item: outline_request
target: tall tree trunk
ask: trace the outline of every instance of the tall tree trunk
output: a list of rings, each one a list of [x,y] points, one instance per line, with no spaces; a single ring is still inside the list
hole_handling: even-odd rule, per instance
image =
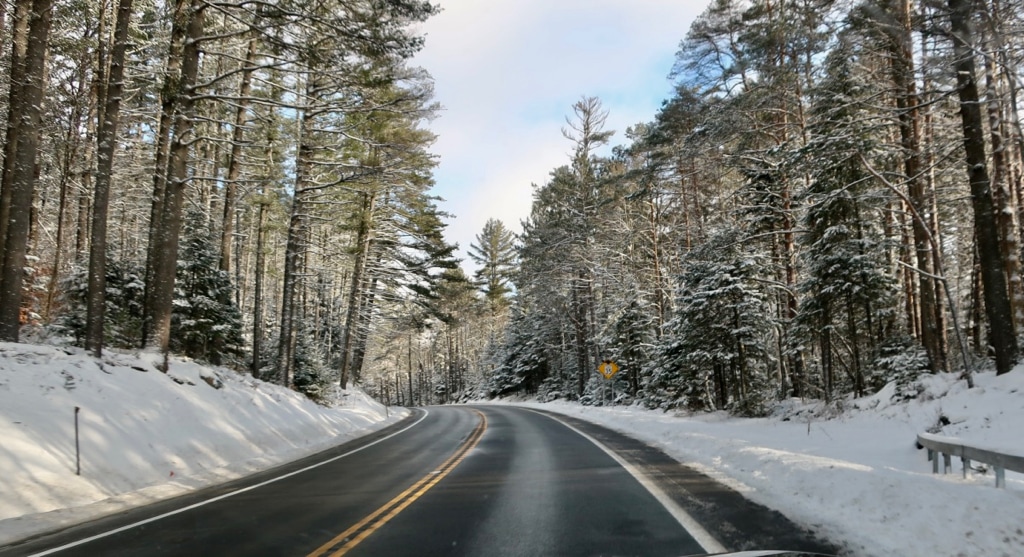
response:
[[[93,203],[89,266],[85,347],[96,357],[101,357],[104,340],[106,247],[107,243],[107,223],[109,207],[109,197],[124,81],[124,60],[127,47],[129,24],[132,12],[132,0],[119,0],[109,70],[106,83],[101,83],[102,91],[100,97],[102,104],[98,111],[97,140],[97,165]]]
[[[70,122],[65,138],[64,152],[62,156],[59,184],[59,198],[56,225],[57,229],[54,245],[54,256],[47,287],[44,309],[44,320],[49,321],[52,307],[64,262],[63,256],[67,229],[66,225],[71,186],[71,177],[75,161],[78,155],[80,144],[79,129],[83,119],[81,103],[76,103],[72,110]]]
[[[575,350],[577,373],[577,395],[582,398],[589,373],[587,343],[587,317],[588,313],[585,306],[583,291],[585,287],[583,286],[584,276],[580,270],[572,279],[570,287],[572,291],[572,316],[575,332]]]
[[[59,183],[59,199],[57,217],[57,227],[53,261],[48,282],[43,315],[45,321],[50,321],[53,304],[61,277],[61,272],[64,265],[65,241],[68,233],[67,216],[71,200],[72,177],[78,164],[82,139],[80,131],[83,120],[92,115],[91,103],[95,100],[91,97],[84,103],[79,99],[71,108],[69,123],[65,132]],[[77,79],[81,85],[89,81],[88,77],[91,55],[88,51],[82,55],[79,63]],[[88,40],[91,30],[85,32],[84,40]],[[103,35],[102,16],[99,34]],[[90,85],[90,94],[94,88]]]
[[[362,197],[362,203],[359,226],[357,233],[355,248],[355,257],[344,328],[342,334],[340,372],[340,385],[342,389],[347,388],[353,361],[353,350],[357,334],[356,329],[360,321],[359,316],[364,287],[363,285],[369,253],[370,244],[373,237],[373,223],[377,192],[363,192]]]
[[[650,226],[649,234],[651,239],[651,255],[654,265],[654,275],[652,279],[654,283],[657,318],[655,333],[657,339],[661,339],[668,309],[668,296],[666,292],[664,273],[662,266],[662,251],[660,237],[661,222],[660,213],[656,199],[653,195],[649,202],[649,212],[648,219]]]
[[[163,232],[172,133],[183,97],[191,86],[183,70],[189,28],[198,0],[175,0],[171,34],[161,93],[161,107],[156,144],[147,254],[142,331],[142,346],[152,345],[154,337],[157,296],[157,260],[164,255],[162,251],[166,242],[161,236]]]
[[[1003,102],[995,60],[991,57],[987,57],[985,67],[986,71],[987,105],[989,124],[989,133],[992,145],[992,165],[991,186],[999,235],[1001,252],[1011,308],[1011,315],[1015,331],[1022,322],[1024,307],[1024,291],[1022,291],[1017,230],[1008,181],[1012,178],[1004,133]]]
[[[19,337],[23,278],[35,182],[36,158],[40,139],[39,130],[41,121],[46,57],[52,12],[52,0],[34,0],[31,4],[30,16],[23,11],[26,0],[21,0],[16,6],[16,13],[27,19],[27,33],[18,33],[19,21],[15,20],[16,31],[12,41],[12,62],[9,111],[2,182],[0,186],[0,238],[3,242],[3,260],[0,269],[0,340],[17,342]]]
[[[310,192],[308,185],[310,147],[306,142],[309,136],[304,132],[300,145],[296,163],[296,185],[289,224],[283,277],[278,354],[279,377],[281,384],[287,387],[291,386],[294,373],[295,350],[297,346],[299,273],[301,266],[302,255],[306,248],[305,241],[307,236],[309,201]],[[303,118],[303,127],[305,132],[309,132],[312,118],[307,111]]]
[[[931,202],[928,222],[931,238],[932,261],[938,274],[942,275],[941,271],[943,267],[942,236],[940,231],[938,198],[936,190],[935,159],[936,132],[933,114],[934,106],[935,89],[926,73],[922,78],[922,89],[928,96],[920,106],[923,126],[922,146],[927,146],[922,149],[922,160],[927,172],[923,175],[926,181],[927,195]],[[949,353],[948,322],[945,304],[948,303],[936,287],[935,299],[936,313],[936,327],[939,334],[940,353],[946,355],[948,364]],[[922,59],[930,59],[932,50],[927,35],[922,33],[921,44]],[[955,306],[949,306],[948,314],[951,318],[956,312]],[[940,283],[944,291],[946,287],[944,283]]]
[[[412,346],[413,336],[410,332],[408,336],[407,367],[408,387],[409,398],[411,402],[413,399],[413,350]]]
[[[976,356],[983,357],[987,356],[987,351],[983,342],[982,329],[982,325],[984,317],[984,298],[982,284],[980,263],[977,249],[973,249],[971,272],[970,320],[969,331],[972,344]]]
[[[900,27],[894,31],[892,39],[892,73],[897,92],[896,99],[901,145],[903,152],[903,168],[907,183],[908,195],[918,214],[929,215],[932,204],[926,193],[921,161],[921,123],[913,57],[911,20],[909,0],[896,0],[895,12],[900,22]],[[947,370],[946,354],[942,350],[941,333],[938,328],[939,321],[936,285],[931,276],[935,274],[927,222],[921,222],[917,219],[911,219],[917,267],[921,272],[918,279],[922,343],[928,355],[930,370],[934,373]]]
[[[224,189],[224,199],[222,227],[220,269],[230,275],[232,267],[231,256],[232,240],[234,233],[237,182],[241,173],[241,153],[247,117],[251,87],[251,78],[256,59],[256,37],[250,38],[236,106],[235,122],[232,131],[232,143],[229,159],[227,176]]]
[[[994,57],[998,58],[997,74],[1007,88],[1005,102],[1005,113],[1008,117],[1010,140],[1006,141],[1013,147],[1012,154],[1006,157],[1012,161],[1008,164],[1012,170],[1009,189],[1015,201],[1018,240],[1024,241],[1024,186],[1021,179],[1021,174],[1024,170],[1024,133],[1019,116],[1018,101],[1018,81],[1019,70],[1014,58],[1010,56],[1011,48],[1006,43],[1007,32],[1005,28],[1007,16],[1005,9],[1016,10],[1013,4],[1006,6],[999,0],[992,0],[984,4],[990,37],[994,44]],[[1015,313],[1016,324],[1021,324],[1022,316]],[[1014,309],[1019,312],[1024,308],[1018,306]]]
[[[79,176],[80,184],[77,191],[76,200],[77,210],[75,232],[75,251],[74,262],[80,263],[86,260],[89,243],[91,206],[90,195],[93,191],[93,165],[95,153],[95,139],[97,131],[97,121],[100,108],[100,85],[98,76],[94,76],[89,91],[89,110],[85,118],[86,124],[84,143],[84,152],[81,157]]]
[[[914,339],[921,339],[920,307],[917,301],[919,290],[915,284],[919,274],[912,271],[911,252],[912,241],[910,228],[905,221],[910,211],[905,202],[901,198],[900,203],[900,211],[897,217],[897,225],[900,231],[899,254],[900,272],[903,279],[904,305],[906,316],[907,330]]]
[[[852,362],[852,373],[854,381],[854,389],[857,397],[861,397],[865,395],[864,388],[864,378],[861,363],[859,331],[858,330],[855,312],[855,305],[850,294],[846,294],[847,327],[850,338]]]
[[[283,278],[278,351],[278,376],[283,386],[290,387],[293,379],[297,339],[300,272],[308,238],[310,202],[312,198],[311,167],[314,154],[314,139],[315,117],[314,106],[319,85],[316,78],[316,72],[311,68],[306,80],[303,101],[303,108],[300,117],[298,149],[295,162],[295,185],[288,231]]]
[[[186,11],[186,18],[179,23],[186,26],[185,44],[182,54],[181,74],[176,91],[175,116],[168,156],[168,166],[160,221],[155,238],[151,239],[151,247],[156,246],[157,254],[153,262],[153,284],[149,290],[153,291],[151,311],[152,336],[146,344],[158,348],[165,357],[165,369],[169,350],[174,291],[184,198],[189,179],[188,172],[190,150],[193,139],[192,128],[193,90],[198,74],[200,58],[199,40],[203,33],[203,0],[192,0],[191,8]]]
[[[795,321],[799,311],[799,304],[796,294],[798,288],[795,255],[795,239],[791,197],[788,185],[783,191],[783,206],[785,225],[783,236],[782,253],[785,264],[785,278],[786,288],[785,293],[784,326],[787,331]],[[804,352],[799,346],[791,346],[791,353],[788,357],[788,365],[794,388],[794,396],[802,396],[804,392],[803,384],[806,380],[804,369]]]
[[[377,274],[370,269],[366,269],[366,274],[369,278],[367,287],[357,315],[358,321],[356,328],[356,339],[352,359],[350,377],[356,380],[360,380],[368,343],[370,329],[379,281]],[[376,260],[375,267],[379,268],[383,256],[378,253]],[[372,243],[368,249],[373,250]]]
[[[2,173],[0,177],[0,248],[4,245],[11,213],[12,190],[11,186],[16,159],[23,134],[25,113],[24,108],[26,101],[25,93],[29,39],[29,26],[32,19],[33,0],[20,0],[15,3],[11,29],[11,45],[10,68],[8,78],[9,84],[5,140]],[[0,265],[2,265],[3,253],[0,253]],[[0,284],[2,284],[2,275],[0,275]]]
[[[828,325],[832,323],[831,310],[830,304],[826,301],[822,310],[821,323],[824,324],[820,337],[821,341],[821,361],[823,377],[824,398],[826,402],[831,402],[832,398],[834,381],[834,368],[832,348],[832,328]]]
[[[970,24],[972,0],[948,0],[955,59],[954,65],[957,81],[964,140],[965,156],[970,184],[976,234],[987,318],[989,323],[989,337],[995,353],[997,374],[1004,374],[1011,370],[1018,357],[1018,348],[1000,250],[998,230],[994,212],[995,208],[986,163],[984,131],[976,80],[972,32]]]
[[[252,358],[251,370],[253,377],[259,378],[261,371],[263,328],[263,279],[265,263],[264,245],[265,239],[266,203],[261,199],[258,206],[257,227],[256,258],[254,274],[255,278],[253,305],[253,325]]]

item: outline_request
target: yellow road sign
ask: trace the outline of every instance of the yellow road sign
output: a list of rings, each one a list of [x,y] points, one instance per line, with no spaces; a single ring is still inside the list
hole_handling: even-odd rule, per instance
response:
[[[611,379],[619,370],[619,366],[614,362],[609,360],[604,360],[599,366],[599,372],[607,379]]]

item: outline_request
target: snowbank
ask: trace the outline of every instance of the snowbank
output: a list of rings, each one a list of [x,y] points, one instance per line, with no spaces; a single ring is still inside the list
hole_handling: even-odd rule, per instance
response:
[[[67,525],[228,480],[311,454],[370,432],[409,415],[406,409],[388,411],[356,389],[343,393],[334,408],[321,407],[295,392],[227,370],[210,369],[189,361],[173,360],[168,375],[156,370],[157,355],[109,354],[99,361],[76,349],[0,342],[0,544],[63,525]],[[78,406],[81,476],[76,475],[75,411]]]

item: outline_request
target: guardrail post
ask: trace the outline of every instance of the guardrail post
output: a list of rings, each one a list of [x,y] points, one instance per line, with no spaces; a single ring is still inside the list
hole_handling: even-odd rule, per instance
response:
[[[972,461],[982,462],[995,471],[997,488],[1006,488],[1006,469],[1018,472],[1024,473],[1024,455],[1018,454],[1007,454],[989,449],[965,445],[952,438],[946,439],[925,435],[919,435],[917,439],[919,447],[926,448],[928,452],[928,459],[932,461],[932,472],[938,475],[939,467],[938,459],[941,454],[944,462],[944,475],[952,472],[951,458],[955,456],[961,459],[963,467],[962,473],[965,480],[969,476]]]

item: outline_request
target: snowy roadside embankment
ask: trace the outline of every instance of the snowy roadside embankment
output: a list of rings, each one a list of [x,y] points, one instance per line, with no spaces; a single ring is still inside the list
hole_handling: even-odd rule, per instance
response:
[[[389,411],[357,390],[345,392],[334,409],[320,406],[292,391],[227,370],[216,370],[188,361],[173,360],[167,375],[153,367],[158,356],[110,353],[99,361],[76,349],[0,342],[0,544],[40,532],[233,479],[311,454],[376,430],[409,414],[403,409]],[[74,410],[79,407],[81,476],[76,476]]]
[[[953,475],[932,475],[926,452],[915,447],[916,435],[938,424],[942,415],[949,423],[937,434],[1015,454],[1024,454],[1024,369],[999,377],[991,373],[976,375],[977,388],[969,389],[953,375],[923,377],[917,400],[894,403],[892,388],[853,403],[847,411],[831,419],[820,418],[821,406],[792,403],[779,416],[761,419],[732,418],[725,414],[676,415],[630,407],[584,407],[569,403],[518,403],[583,418],[641,439],[738,490],[752,500],[775,509],[846,547],[848,554],[865,557],[912,556],[1017,557],[1024,554],[1024,475],[1007,472],[1007,489],[996,489],[993,471],[974,473],[962,480],[959,459],[954,459]]]

